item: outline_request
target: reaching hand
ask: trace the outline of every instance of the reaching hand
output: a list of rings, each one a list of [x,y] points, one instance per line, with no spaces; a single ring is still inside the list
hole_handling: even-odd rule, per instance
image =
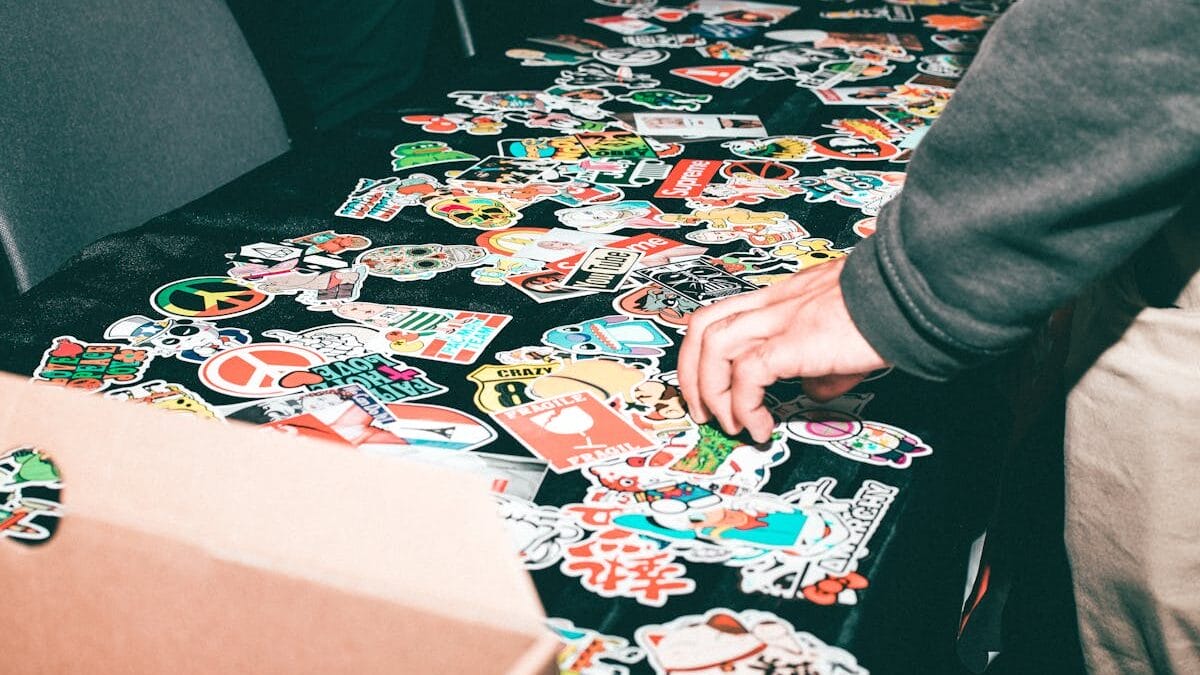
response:
[[[856,328],[846,307],[838,280],[846,258],[841,258],[796,274],[785,281],[705,307],[691,316],[679,357],[677,376],[691,415],[700,424],[714,417],[729,435],[747,430],[758,443],[768,441],[775,422],[763,403],[765,388],[780,379],[801,377],[806,394],[817,400],[828,400],[847,392],[869,373],[888,365]]]

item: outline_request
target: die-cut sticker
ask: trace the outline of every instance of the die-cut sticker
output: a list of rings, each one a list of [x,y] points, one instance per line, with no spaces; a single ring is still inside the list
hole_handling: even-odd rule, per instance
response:
[[[105,394],[109,398],[140,403],[162,410],[190,414],[203,419],[216,419],[220,417],[216,410],[197,393],[180,384],[169,382],[160,379],[146,381],[133,385],[110,391]]]
[[[547,620],[547,625],[565,645],[555,657],[561,675],[629,675],[629,670],[626,666],[641,661],[644,657],[644,652],[639,648],[629,646],[629,641],[623,638],[600,634],[593,630],[578,628],[569,620],[552,618]]]
[[[303,383],[289,384],[282,383],[283,378],[291,373],[328,362],[326,357],[314,350],[298,345],[270,343],[256,343],[224,351],[205,361],[198,371],[199,378],[206,387],[224,395],[242,398],[269,398],[289,393],[301,387]]]
[[[142,315],[131,315],[114,322],[105,330],[104,339],[121,340],[135,347],[150,350],[155,356],[176,358],[180,360],[199,364],[222,350],[250,343],[252,338],[249,332],[242,328],[219,327],[214,323],[198,319],[170,318],[153,319]]]
[[[141,381],[154,357],[152,350],[137,348],[127,344],[90,342],[83,341],[71,336],[60,336],[53,339],[51,346],[44,351],[41,361],[31,379],[35,382],[48,383],[88,392],[99,392],[114,386],[133,384]]]
[[[586,355],[605,355],[621,357],[663,356],[663,348],[675,344],[650,321],[630,318],[622,315],[612,315],[557,327],[546,331],[541,339],[544,344],[575,354]]]
[[[504,364],[488,364],[480,366],[465,377],[477,385],[473,400],[478,409],[486,413],[496,413],[508,408],[531,402],[535,399],[527,392],[527,386],[537,379],[552,372],[562,364],[558,360],[540,363]]]
[[[240,316],[256,311],[270,303],[272,296],[256,290],[233,278],[221,276],[202,276],[182,279],[161,286],[150,295],[150,304],[161,313],[176,317],[199,319],[219,319]]]
[[[359,357],[352,357],[309,366],[285,375],[279,381],[280,386],[292,388],[303,388],[311,391],[338,387],[348,384],[359,384],[382,403],[413,401],[441,394],[449,390],[445,387],[429,380],[425,372],[382,354],[372,353]]]
[[[448,134],[464,131],[471,135],[496,135],[507,126],[501,117],[490,115],[472,115],[464,113],[447,113],[440,115],[410,115],[402,116],[401,120],[406,123],[419,125],[423,131],[430,133]],[[569,65],[556,61],[554,65]]]
[[[746,281],[728,274],[716,266],[704,260],[694,259],[646,268],[634,272],[634,275],[646,281],[655,283],[701,304],[708,304],[727,297],[756,290],[756,286]]]
[[[803,396],[775,407],[775,412],[784,422],[784,428],[790,437],[803,442],[824,446],[839,455],[855,461],[901,469],[908,468],[914,459],[932,454],[932,448],[918,437],[895,426],[863,419],[860,414],[867,400],[848,395],[825,403],[817,403]]]
[[[366,266],[370,275],[387,277],[399,281],[410,281],[431,279],[437,274],[449,271],[457,268],[474,266],[482,262],[487,255],[487,251],[481,247],[460,245],[420,244],[381,247],[368,250],[359,255],[356,262]]]
[[[477,160],[476,156],[452,149],[448,144],[440,141],[418,141],[398,144],[392,149],[391,154],[394,159],[392,163],[393,170],[399,171],[416,167],[451,162]]]
[[[667,61],[670,57],[670,52],[664,49],[649,47],[616,47],[596,51],[593,55],[597,60],[612,66],[624,66],[633,68],[651,66]]]
[[[504,522],[522,565],[527,569],[535,570],[548,568],[560,562],[563,556],[565,547],[580,541],[586,536],[586,532],[572,519],[553,506],[539,506],[527,500],[503,495],[494,495],[500,517]]]
[[[297,332],[280,329],[272,329],[263,331],[262,335],[282,343],[301,346],[316,351],[328,359],[338,359],[353,356],[362,356],[374,350],[370,347],[378,341],[379,333],[376,329],[356,323],[335,323],[302,330]]]
[[[848,250],[835,248],[830,240],[821,238],[795,240],[782,245],[777,246],[771,250],[771,255],[786,260],[794,262],[799,270],[805,269],[846,256]]]

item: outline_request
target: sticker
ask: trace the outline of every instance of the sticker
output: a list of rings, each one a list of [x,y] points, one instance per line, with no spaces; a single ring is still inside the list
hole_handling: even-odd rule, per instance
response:
[[[494,286],[502,286],[506,277],[529,273],[541,270],[544,265],[539,261],[522,259],[498,254],[491,254],[482,261],[481,266],[471,270],[471,276],[476,284]]]
[[[373,410],[363,415],[361,405],[377,400],[359,385],[347,385],[336,390],[357,390],[369,398],[358,406],[347,409],[345,403],[341,404],[342,410],[336,417],[328,411],[321,411],[321,426],[325,426],[347,443],[364,452],[415,459],[423,457],[422,453],[433,453],[434,457],[448,453],[462,453],[491,443],[498,437],[495,431],[477,418],[447,407],[409,402],[391,402],[379,406],[388,419],[380,420],[380,414]],[[278,421],[276,425],[294,429],[303,423],[299,417],[290,417]],[[307,413],[310,420],[315,420],[311,411]]]
[[[694,210],[690,215],[669,214],[662,217],[667,220],[686,225],[707,224],[707,229],[688,233],[686,237],[691,240],[709,244],[721,244],[741,239],[755,246],[769,246],[809,235],[804,228],[788,218],[786,213],[778,211],[762,212],[736,207]]]
[[[573,136],[525,138],[504,139],[498,142],[498,151],[505,156],[519,158],[536,158],[566,162],[577,162],[587,157],[587,152],[582,143]]]
[[[584,391],[590,392],[598,399],[606,401],[616,396],[628,398],[633,388],[646,380],[646,373],[640,369],[620,361],[598,358],[564,362],[552,372],[533,381],[527,388],[528,393],[540,399],[554,398],[562,395]]]
[[[849,250],[834,248],[831,240],[820,238],[796,240],[776,247],[771,250],[771,255],[786,260],[796,262],[798,271],[805,269],[846,256]]]
[[[941,32],[959,31],[964,32],[976,32],[986,30],[992,19],[990,17],[981,15],[977,16],[937,14],[929,14],[921,17],[923,23],[925,27]]]
[[[806,443],[822,445],[839,455],[855,461],[901,469],[908,468],[914,459],[932,454],[933,450],[918,437],[898,427],[878,422],[864,420],[859,414],[869,398],[847,395],[826,403],[817,403],[803,396],[776,407],[775,414],[784,421],[784,428],[790,437]]]
[[[713,66],[699,66],[670,69],[671,74],[715,87],[734,88],[747,79],[751,73],[751,69],[744,66],[734,65],[717,65]]]
[[[893,88],[889,86],[859,86],[857,87],[838,87],[812,90],[814,94],[826,105],[889,105],[903,103],[904,99],[896,94]]]
[[[555,83],[566,89],[593,88],[623,88],[628,90],[647,89],[659,86],[660,81],[647,74],[635,72],[627,67],[612,68],[596,63],[587,63],[570,70],[561,71]],[[576,108],[569,108],[573,113],[596,120],[604,113],[597,111],[591,115],[585,114],[589,111]],[[569,92],[558,92],[563,95]]]
[[[656,284],[647,284],[622,295],[613,302],[614,309],[633,318],[649,318],[664,326],[680,331],[685,328],[692,313],[701,307],[700,304],[675,292]]]
[[[703,46],[707,42],[704,37],[689,33],[660,33],[651,35],[637,35],[624,37],[622,41],[631,46],[640,47],[661,47],[671,49],[695,47]]]
[[[746,0],[694,0],[686,6],[690,12],[702,14],[709,19],[739,26],[768,26],[778,22],[794,13],[799,7],[789,5],[759,2],[753,2]]]
[[[319,274],[290,272],[269,276],[251,283],[257,290],[274,295],[294,295],[297,302],[313,310],[320,310],[357,300],[368,273],[367,267],[363,265],[355,265],[345,269],[330,270]]]
[[[633,91],[617,96],[616,100],[633,104],[655,110],[669,110],[694,112],[699,111],[702,105],[711,101],[713,96],[706,94],[692,94],[670,89],[660,89],[656,88]]]
[[[493,414],[493,419],[532,453],[547,462],[553,472],[562,473],[581,468],[600,461],[653,448],[655,443],[647,438],[589,391],[583,391],[509,408]]]
[[[707,58],[719,60],[745,62],[755,60],[757,50],[753,48],[747,48],[736,46],[729,42],[721,40],[697,48],[697,51],[703,56]]]
[[[669,550],[664,550],[656,543],[623,529],[610,527],[591,534],[586,540],[567,548],[559,569],[564,576],[579,578],[582,587],[604,598],[632,598],[642,605],[662,607],[671,596],[691,595],[697,587],[694,580],[686,577],[686,567],[675,560],[675,555]]]
[[[560,34],[552,36],[527,38],[528,41],[567,49],[577,53],[589,55],[596,50],[607,48],[607,45],[599,41],[568,34]]]
[[[656,191],[654,196],[658,198],[673,198],[680,199],[699,196],[723,163],[718,160],[704,160],[684,159],[675,164],[672,170]]]
[[[161,286],[150,295],[150,304],[164,314],[177,317],[197,319],[209,319],[230,318],[254,312],[270,303],[272,296],[254,289],[233,278],[220,276],[202,276],[182,279]]]
[[[527,393],[527,386],[535,380],[554,371],[561,363],[557,361],[552,362],[510,365],[506,364],[488,364],[479,367],[466,376],[468,380],[474,382],[477,388],[473,400],[478,409],[486,413],[496,413],[509,408],[532,402],[534,398]]]
[[[668,263],[677,258],[695,257],[704,253],[706,249],[679,242],[651,233],[644,233],[638,235],[617,240],[609,244],[610,248],[627,250],[639,253],[641,257],[634,267],[643,267]],[[554,261],[547,264],[547,268],[566,274],[570,273],[582,257],[582,253]]]
[[[617,291],[624,283],[627,277],[641,256],[639,252],[630,250],[604,247],[598,247],[593,249],[579,261],[569,275],[565,277],[561,284],[565,288],[610,293]]]
[[[515,287],[528,297],[540,304],[560,300],[574,298],[592,294],[592,292],[565,288],[562,283],[565,277],[564,273],[552,270],[547,270],[504,277],[504,282]]]
[[[904,172],[884,172],[859,170],[851,171],[841,167],[825,170],[823,176],[810,176],[799,179],[798,184],[805,192],[805,200],[812,203],[831,201],[843,206],[858,209],[863,215],[870,216],[878,215],[879,209],[897,194],[903,186],[905,176]]]
[[[661,160],[655,158],[635,160],[625,159],[585,159],[568,169],[574,179],[585,184],[590,184],[594,187],[603,186],[644,187],[661,180],[669,173],[670,167]],[[612,200],[601,200],[602,203]]]
[[[479,354],[512,317],[505,315],[417,306],[366,302],[352,302],[334,308],[333,313],[339,317],[379,330],[382,340],[379,351],[386,353],[398,353],[410,357],[465,364],[474,362]]]
[[[461,267],[469,267],[481,263],[487,255],[487,251],[481,247],[461,245],[421,244],[382,247],[368,250],[358,256],[356,262],[366,266],[370,275],[387,277],[397,281],[410,281],[431,279],[437,274]]]
[[[403,178],[391,177],[380,179],[360,178],[355,188],[333,215],[357,219],[372,219],[384,222],[391,221],[404,207],[420,205],[422,199],[442,186],[438,180],[426,174],[416,173]]]
[[[190,414],[202,419],[220,419],[218,412],[198,394],[177,383],[171,383],[160,379],[146,381],[135,385],[111,391],[104,395],[109,398],[140,403],[163,410]]]
[[[359,357],[352,357],[315,365],[284,375],[280,380],[279,385],[290,388],[305,388],[310,391],[339,387],[346,384],[359,384],[380,401],[386,403],[417,400],[437,395],[449,390],[445,387],[429,380],[425,372],[382,354],[372,353]]]
[[[621,15],[614,16],[587,18],[584,22],[624,35],[645,35],[666,32],[665,28],[642,20]]]
[[[573,623],[565,619],[549,618],[546,623],[564,645],[555,658],[561,675],[628,675],[629,670],[626,666],[641,661],[644,657],[644,652],[639,648],[629,646],[629,641],[623,638],[600,634],[593,630],[577,628]]]
[[[884,19],[891,22],[911,23],[915,19],[911,8],[903,5],[887,5],[879,8],[829,11],[819,13],[821,18],[830,19]]]
[[[739,39],[752,37],[758,34],[758,29],[754,27],[736,25],[729,23],[715,22],[706,20],[695,27],[694,30],[699,34],[706,37],[717,39]]]
[[[596,246],[605,246],[620,240],[618,236],[579,231],[561,228],[554,228],[516,252],[516,257],[550,263],[576,255],[580,256]]]
[[[532,227],[516,227],[498,231],[483,232],[476,237],[476,244],[492,253],[509,256],[513,256],[522,248],[528,245],[550,230],[546,228]]]
[[[623,66],[632,68],[652,66],[667,61],[670,57],[670,52],[664,49],[649,47],[617,47],[598,50],[592,54],[596,59],[604,63],[615,66]]]
[[[535,110],[542,111],[546,110],[546,104],[538,96],[543,92],[526,90],[490,91],[464,91],[450,92],[447,96],[457,105],[468,108],[481,113],[507,113],[513,111]],[[468,159],[478,159],[472,156]]]
[[[280,381],[287,375],[295,371],[326,363],[327,359],[320,353],[308,348],[296,345],[265,343],[258,343],[235,348],[221,352],[203,363],[198,372],[201,382],[208,388],[225,395],[242,398],[267,398],[283,395],[299,388],[299,384],[284,384]]]
[[[547,473],[546,464],[534,458],[481,452],[447,452],[436,450],[409,450],[403,454],[407,461],[417,461],[478,475],[490,481],[490,489],[495,494],[519,499],[530,500],[536,495]],[[389,408],[400,406],[419,405],[423,404],[389,404]]]
[[[659,113],[634,113],[633,117],[638,133],[660,137],[678,137],[687,139],[708,138],[757,138],[766,136],[766,130],[760,118],[756,115],[718,115]]]
[[[663,348],[673,345],[673,341],[650,321],[629,318],[623,315],[612,315],[557,327],[544,332],[541,341],[545,344],[578,355],[605,355],[621,357],[659,357],[665,354]]]
[[[646,652],[649,663],[659,675],[712,672],[744,675],[774,673],[804,673],[808,675],[867,675],[867,670],[859,666],[854,656],[839,648],[828,645],[809,633],[796,630],[792,624],[771,613],[754,610],[735,611],[724,608],[714,608],[702,615],[683,616],[663,625],[644,625],[635,632],[635,639]]]
[[[853,119],[834,119],[828,124],[822,126],[850,136],[871,141],[880,141],[884,142],[895,140],[902,135],[899,130],[880,120],[857,118]]]
[[[504,522],[522,566],[532,570],[549,568],[562,560],[566,547],[582,540],[588,534],[580,526],[554,506],[539,506],[528,500],[505,495],[494,495],[500,517]]]
[[[35,382],[44,382],[89,392],[98,392],[113,386],[136,383],[142,379],[154,357],[152,350],[134,347],[127,344],[85,342],[71,336],[60,336],[53,339],[52,346],[44,351],[41,361],[31,380]]]
[[[753,284],[727,273],[718,267],[704,260],[695,259],[645,268],[634,272],[633,275],[646,281],[655,283],[703,305],[731,296],[752,291],[758,289]]]
[[[643,200],[627,200],[623,201],[558,210],[554,214],[562,224],[581,231],[592,233],[610,233],[624,228],[639,229],[655,229],[672,228],[676,226],[660,219],[663,212],[650,202]]]
[[[10,538],[25,544],[40,544],[51,538],[63,513],[60,494],[62,485],[58,469],[41,449],[30,447],[17,447],[0,456],[0,538]]]
[[[558,162],[550,160],[517,158],[491,155],[465,169],[454,173],[450,182],[460,185],[469,181],[499,185],[523,185],[533,182],[547,183],[556,181],[560,182],[564,180],[558,170]]]
[[[522,215],[517,204],[500,199],[478,196],[454,196],[437,199],[431,199],[426,202],[426,213],[460,228],[470,228],[484,230],[500,229],[509,227],[521,219]]]
[[[971,58],[952,54],[939,54],[935,55],[922,56],[917,65],[918,71],[932,76],[956,79],[962,77],[971,62]]]
[[[582,206],[624,200],[624,191],[619,187],[608,185],[577,183],[572,182],[564,189],[550,199],[566,206]],[[641,160],[639,164],[648,162],[652,160]]]
[[[187,362],[199,364],[220,351],[249,343],[253,340],[250,332],[240,328],[220,328],[213,323],[199,319],[171,318],[154,319],[141,315],[131,315],[111,324],[105,331],[104,339],[125,341],[130,345],[150,351],[156,357],[174,357]]]
[[[400,117],[403,122],[420,125],[422,130],[429,133],[449,134],[464,131],[471,135],[496,135],[507,126],[501,117],[489,115],[472,115],[464,113],[448,113],[440,115],[407,115]],[[552,65],[564,65],[561,61]]]
[[[520,60],[520,65],[528,67],[538,67],[555,66],[560,67],[577,65],[589,61],[590,57],[576,54],[558,53],[531,49],[515,48],[504,51],[507,57]]]
[[[365,421],[357,426],[364,427],[374,424],[384,425],[395,422],[397,418],[378,400],[360,384],[346,384],[335,387],[323,388],[240,404],[222,406],[221,411],[225,418],[257,425],[275,424],[308,415],[306,420],[296,420],[295,425],[282,425],[294,432],[337,442],[349,441],[350,435],[340,435],[335,429],[347,425],[351,427],[357,424],[349,410],[354,408]]]
[[[877,217],[868,217],[859,220],[854,223],[852,227],[853,233],[863,238],[869,237],[875,233],[877,224]]]
[[[738,140],[722,143],[722,147],[728,148],[733,155],[752,159],[767,159],[785,162],[802,162],[814,160],[813,152],[812,139],[798,136],[776,136],[749,140]]]
[[[271,329],[262,332],[263,336],[276,340],[282,343],[304,347],[317,352],[328,359],[339,359],[354,356],[362,356],[374,350],[369,347],[379,339],[378,330],[360,324],[350,323],[338,323],[325,325],[294,332],[281,329]]]
[[[885,141],[873,141],[855,137],[835,134],[811,138],[812,152],[816,155],[823,157],[845,161],[882,161],[896,156],[901,151],[896,146]]]
[[[398,171],[416,167],[449,162],[477,160],[476,156],[452,149],[448,144],[440,141],[418,141],[398,144],[392,149],[391,154],[393,158],[392,167],[394,171]]]
[[[626,131],[609,131],[605,132],[589,132],[574,135],[590,157],[600,159],[630,159],[653,158],[657,156],[653,148],[638,134]]]
[[[279,275],[297,274],[302,275],[315,275],[334,270],[349,268],[350,263],[338,254],[326,254],[323,249],[337,250],[362,249],[370,245],[370,239],[356,235],[339,235],[331,230],[324,233],[316,233],[297,240],[305,243],[294,244],[285,242],[257,242],[241,246],[236,253],[230,253],[225,256],[230,266],[228,273],[234,280],[242,282],[256,282]],[[323,246],[314,244],[318,235],[327,235],[331,238]],[[354,241],[355,245],[351,247],[340,246],[339,240]]]
[[[939,47],[949,52],[956,53],[974,53],[978,51],[980,41],[978,36],[967,34],[954,36],[940,33],[931,36],[931,40]]]

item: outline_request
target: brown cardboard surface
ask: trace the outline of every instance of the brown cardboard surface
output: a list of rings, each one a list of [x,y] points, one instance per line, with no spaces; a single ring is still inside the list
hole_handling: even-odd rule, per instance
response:
[[[517,563],[482,478],[240,426],[215,423],[0,376],[0,448],[32,443],[48,452],[63,472],[65,518],[52,542],[35,549],[0,540],[0,570],[20,587],[8,594],[9,607],[21,607],[24,627],[39,626],[18,663],[41,664],[49,671],[87,669],[96,672],[188,671],[203,672],[266,672],[326,669],[383,672],[506,672],[523,658],[542,668],[553,649],[544,637],[543,614],[530,580]],[[3,660],[18,653],[10,645]]]

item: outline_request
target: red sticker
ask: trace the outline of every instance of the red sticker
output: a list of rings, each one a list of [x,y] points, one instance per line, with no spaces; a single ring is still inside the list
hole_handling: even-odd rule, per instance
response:
[[[660,198],[674,198],[681,199],[700,196],[714,175],[721,166],[721,161],[715,160],[704,160],[686,159],[678,162],[661,184],[654,196]]]

